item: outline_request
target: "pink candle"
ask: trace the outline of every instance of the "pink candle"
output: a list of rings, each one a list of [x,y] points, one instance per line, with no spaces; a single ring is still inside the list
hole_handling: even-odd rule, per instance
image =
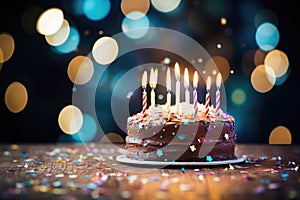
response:
[[[207,88],[207,90],[205,102],[205,115],[208,119],[209,115],[209,109],[210,99],[210,95],[209,91],[211,86],[211,78],[212,77],[208,76],[206,84]]]
[[[144,90],[143,89],[142,102],[142,115],[144,118],[146,110],[147,106],[147,94],[146,90],[147,80],[147,71],[144,71],[142,79],[142,86]]]
[[[194,115],[197,119],[198,115],[198,103],[197,92],[196,88],[197,90],[198,80],[198,75],[196,71],[195,71],[194,75],[193,84],[194,89],[193,92],[193,99],[194,105],[193,103],[194,111]]]
[[[220,105],[220,89],[219,91],[221,84],[221,75],[222,74],[218,73],[216,81],[217,90],[216,93],[216,112],[215,110],[216,115],[219,115]]]

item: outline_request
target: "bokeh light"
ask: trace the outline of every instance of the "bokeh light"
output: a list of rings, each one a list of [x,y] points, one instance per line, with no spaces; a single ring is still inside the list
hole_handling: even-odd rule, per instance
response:
[[[128,37],[132,39],[137,39],[141,38],[147,34],[150,24],[148,17],[144,14],[140,12],[136,11],[130,13],[123,18],[122,25],[122,30],[125,34]]]
[[[227,24],[227,19],[223,17],[220,19],[221,26],[222,24],[223,26]]]
[[[225,57],[219,56],[214,56],[210,58],[205,65],[205,70],[206,76],[213,76],[217,75],[218,72],[220,72],[222,76],[222,82],[224,82],[228,79],[230,72],[230,65],[228,61]],[[212,84],[216,83],[215,82],[215,78],[212,78]]]
[[[70,26],[68,21],[66,20],[64,20],[62,25],[58,31],[52,35],[46,35],[45,38],[48,44],[53,46],[57,46],[63,44],[67,39],[70,33]]]
[[[269,51],[275,48],[277,45],[279,41],[279,32],[276,26],[268,22],[266,22],[262,24],[257,28],[255,36],[256,42],[260,49],[261,49],[265,51]]]
[[[95,138],[97,131],[97,125],[95,119],[91,116],[87,114],[83,114],[83,123],[81,128],[78,133],[74,134],[72,134],[72,138],[77,141],[80,142],[91,142]]]
[[[69,78],[73,83],[81,85],[86,83],[90,80],[93,75],[94,71],[94,68],[93,63],[91,59],[85,56],[80,55],[75,57],[70,61],[67,72],[69,77]]]
[[[12,82],[7,88],[5,94],[5,103],[7,107],[10,111],[14,113],[18,113],[22,111],[25,107],[27,105],[28,97],[27,91],[25,86],[22,83],[18,82]]]
[[[103,136],[100,140],[100,143],[124,143],[124,139],[119,134],[115,133],[107,133],[107,134]]]
[[[284,75],[287,71],[289,66],[289,62],[288,58],[285,53],[279,50],[276,49],[271,51],[266,55],[265,60],[264,62],[266,66],[268,66],[272,68],[274,72],[276,77],[280,77]]]
[[[67,39],[63,44],[56,46],[54,46],[55,50],[59,53],[66,54],[72,52],[77,49],[78,46],[80,41],[80,36],[78,32],[74,27],[70,27],[70,31],[69,35]]]
[[[278,126],[272,130],[269,136],[269,144],[291,144],[292,140],[292,136],[289,129],[284,126]]]
[[[4,63],[5,62],[11,58],[14,52],[15,48],[15,44],[14,39],[12,35],[8,33],[1,33],[0,36],[0,46],[1,52],[0,59],[0,63]]]
[[[150,1],[148,0],[122,0],[121,3],[121,10],[124,15],[128,17],[130,17],[129,14],[130,13],[134,11],[139,11],[141,13],[147,14],[148,11],[150,7]],[[143,16],[142,14],[141,18]]]
[[[95,42],[92,49],[92,54],[96,62],[103,65],[106,65],[111,63],[116,59],[119,52],[119,48],[116,40],[110,37],[105,36],[103,37],[102,37]]]
[[[40,15],[36,24],[36,28],[39,33],[43,35],[52,35],[58,31],[62,25],[64,20],[64,15],[62,10],[58,8],[51,8],[45,11]]]
[[[3,64],[2,60],[3,62],[4,60],[4,55],[2,50],[0,47],[0,71],[1,71]]]
[[[244,90],[240,89],[235,89],[232,93],[231,98],[232,102],[238,105],[241,105],[245,103],[246,99],[246,94]]]
[[[95,21],[100,20],[106,17],[109,13],[111,8],[111,4],[110,0],[84,0],[83,5],[83,12],[86,17],[91,20]]]
[[[151,0],[151,2],[154,8],[159,11],[165,13],[170,12],[176,9],[179,5],[181,1],[182,0]]]
[[[275,74],[272,68],[269,67],[264,65],[258,65],[253,71],[251,75],[251,83],[254,89],[259,92],[261,93],[265,93],[269,91],[274,87],[276,79]]]
[[[61,110],[58,117],[58,122],[59,126],[64,133],[68,134],[72,134],[76,133],[81,129],[83,122],[83,117],[82,113],[80,109],[73,105],[68,105]]]
[[[171,63],[171,59],[169,57],[165,57],[162,62],[163,64],[168,65]]]

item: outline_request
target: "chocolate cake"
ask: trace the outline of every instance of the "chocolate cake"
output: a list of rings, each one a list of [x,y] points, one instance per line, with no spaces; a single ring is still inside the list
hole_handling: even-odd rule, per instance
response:
[[[126,150],[126,156],[131,159],[155,161],[179,161],[190,162],[188,161],[206,162],[236,159],[235,153],[236,133],[234,118],[230,115],[225,113],[221,110],[218,116],[213,115],[215,112],[213,107],[209,107],[209,117],[204,116],[206,106],[198,103],[198,116],[194,115],[193,104],[180,103],[180,105],[168,107],[166,105],[150,106],[143,117],[140,112],[129,117],[127,123]]]

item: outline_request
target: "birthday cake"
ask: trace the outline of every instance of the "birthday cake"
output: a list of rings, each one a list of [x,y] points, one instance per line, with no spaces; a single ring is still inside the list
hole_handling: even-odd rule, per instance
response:
[[[217,116],[214,108],[210,105],[208,116],[205,105],[198,103],[198,112],[195,116],[193,104],[183,102],[178,105],[168,106],[164,105],[150,106],[144,114],[138,113],[128,117],[127,124],[126,149],[126,157],[137,160],[162,161],[169,161],[186,162],[190,161],[205,162],[228,160],[233,160],[237,158],[235,155],[236,133],[234,118],[220,109]]]

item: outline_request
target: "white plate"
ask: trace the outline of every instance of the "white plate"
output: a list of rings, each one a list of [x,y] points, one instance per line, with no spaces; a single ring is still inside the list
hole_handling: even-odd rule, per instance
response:
[[[211,162],[180,162],[172,161],[174,162],[158,161],[149,161],[137,160],[131,159],[126,157],[126,155],[118,155],[116,158],[117,161],[121,163],[137,165],[154,166],[196,166],[207,166],[224,165],[229,164],[240,163],[244,161],[244,158],[242,157],[238,157],[237,159],[233,160],[213,161]]]

